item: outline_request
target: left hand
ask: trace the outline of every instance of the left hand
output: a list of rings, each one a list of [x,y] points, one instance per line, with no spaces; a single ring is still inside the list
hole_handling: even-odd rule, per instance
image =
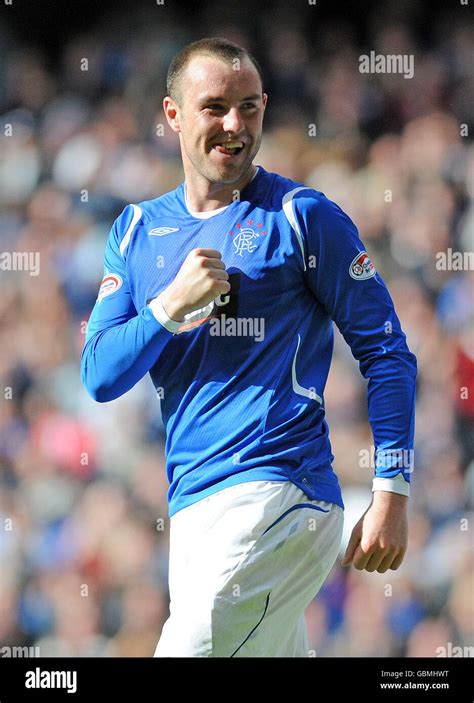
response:
[[[407,497],[399,494],[385,491],[374,491],[372,503],[353,529],[351,537],[341,566],[353,565],[356,569],[371,572],[376,571],[382,574],[389,569],[396,570],[401,565],[407,548],[408,538]]]

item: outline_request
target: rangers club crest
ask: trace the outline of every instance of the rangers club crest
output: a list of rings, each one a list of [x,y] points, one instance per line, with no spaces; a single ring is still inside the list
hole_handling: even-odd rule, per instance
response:
[[[375,275],[376,271],[374,266],[369,257],[368,252],[364,251],[357,254],[350,265],[349,269],[349,273],[352,278],[356,280],[365,280]]]
[[[251,227],[245,227],[240,229],[238,235],[234,238],[233,242],[236,249],[236,253],[240,256],[243,256],[243,251],[253,252],[257,248],[257,244],[253,240],[259,236]]]
[[[234,230],[229,231],[229,236],[234,236],[233,242],[237,255],[242,257],[244,252],[253,252],[258,246],[255,240],[259,238],[262,235],[266,235],[266,231],[262,230],[263,225],[261,223],[257,224],[257,231],[250,226],[254,223],[252,219],[248,219],[245,226],[243,228],[241,223],[237,223]]]

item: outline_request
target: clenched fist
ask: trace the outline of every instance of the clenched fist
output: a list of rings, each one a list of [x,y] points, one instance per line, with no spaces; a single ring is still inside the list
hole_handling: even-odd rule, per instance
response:
[[[229,277],[225,269],[220,252],[214,249],[197,248],[191,251],[186,258],[172,283],[161,293],[161,303],[166,313],[171,319],[182,322],[186,314],[206,306],[217,297],[230,291]]]

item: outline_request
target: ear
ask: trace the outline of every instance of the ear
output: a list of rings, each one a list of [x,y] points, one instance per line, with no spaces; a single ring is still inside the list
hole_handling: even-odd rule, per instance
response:
[[[170,96],[166,96],[163,101],[163,110],[165,114],[167,121],[171,128],[175,132],[180,132],[179,119],[179,109],[177,104]]]
[[[265,110],[267,102],[268,96],[266,93],[263,93],[262,96],[262,100],[263,110]]]

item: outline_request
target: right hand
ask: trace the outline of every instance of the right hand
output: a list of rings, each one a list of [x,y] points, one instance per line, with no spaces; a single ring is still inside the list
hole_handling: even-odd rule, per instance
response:
[[[182,322],[186,314],[193,311],[204,307],[220,295],[227,294],[230,290],[229,276],[225,270],[220,251],[213,249],[198,248],[189,252],[174,280],[161,294],[161,302],[165,311],[171,319]]]

